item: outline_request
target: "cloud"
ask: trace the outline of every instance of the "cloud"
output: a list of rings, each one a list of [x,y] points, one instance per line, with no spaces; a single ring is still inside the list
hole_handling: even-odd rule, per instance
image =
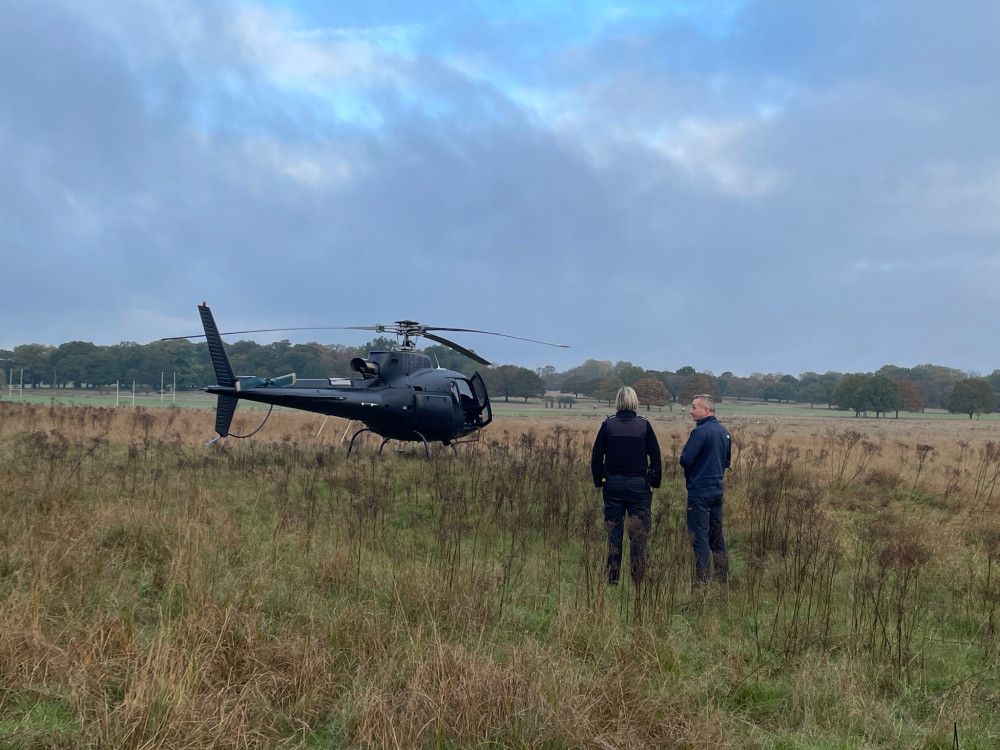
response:
[[[241,3],[12,1],[0,30],[0,207],[6,278],[0,346],[79,339],[105,343],[191,333],[195,304],[206,298],[229,328],[364,324],[406,318],[569,343],[572,350],[536,350],[512,341],[470,342],[496,360],[566,368],[592,357],[671,369],[687,364],[717,372],[858,370],[931,361],[988,372],[999,366],[981,344],[996,288],[1000,169],[994,148],[1000,57],[991,36],[1000,12],[987,3],[877,0],[867,4],[777,2],[608,5],[376,4],[354,7]]]

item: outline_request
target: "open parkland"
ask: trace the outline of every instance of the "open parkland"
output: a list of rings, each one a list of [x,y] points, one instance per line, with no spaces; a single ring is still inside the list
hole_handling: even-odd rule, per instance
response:
[[[431,461],[406,446],[368,441],[347,457],[344,439],[354,429],[345,420],[277,409],[254,438],[204,445],[213,435],[213,399],[201,393],[119,394],[0,394],[0,742],[4,747],[461,748],[990,748],[1000,746],[1000,486],[1000,419],[933,413],[867,418],[826,408],[723,401],[717,413],[737,445],[727,481],[726,524],[734,564],[730,586],[691,590],[691,555],[684,527],[684,485],[675,460],[692,425],[682,404],[641,413],[652,421],[664,453],[664,486],[655,493],[648,580],[611,589],[602,583],[606,537],[587,463],[594,434],[611,407],[582,398],[569,409],[494,400],[494,421],[476,442],[435,450]],[[240,406],[232,429],[241,435],[257,429],[267,412]]]

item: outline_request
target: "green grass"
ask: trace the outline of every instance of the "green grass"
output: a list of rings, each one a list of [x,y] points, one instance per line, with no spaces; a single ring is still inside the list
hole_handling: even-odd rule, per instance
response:
[[[178,433],[177,414],[64,408],[27,410],[3,401],[0,415],[0,747],[463,748],[949,748],[957,721],[962,747],[995,747],[1000,737],[1000,642],[993,626],[1000,590],[985,573],[995,519],[956,502],[928,504],[946,476],[947,456],[925,468],[917,498],[891,488],[913,484],[891,460],[878,465],[877,483],[836,484],[813,462],[779,466],[776,435],[768,461],[751,473],[741,461],[729,477],[727,521],[733,556],[733,585],[692,594],[681,479],[669,479],[657,493],[648,582],[638,594],[627,578],[614,590],[602,585],[605,544],[599,496],[589,484],[589,431],[496,435],[507,451],[473,451],[429,462],[406,455],[356,455],[288,442],[226,442],[207,447]]]
[[[14,695],[0,693],[0,745],[9,750],[30,750],[46,748],[60,745],[67,746],[75,742],[81,735],[80,720],[71,708],[58,699],[47,699],[30,691],[25,691]]]
[[[104,391],[29,389],[18,392],[0,391],[0,400],[10,402],[117,407],[143,406],[149,407],[214,408],[216,397],[199,391],[182,391],[177,394],[161,394],[139,393],[133,398],[130,390],[123,390],[116,396],[113,389]],[[832,419],[851,419],[859,422],[895,420],[895,413],[877,418],[868,414],[856,419],[853,411],[830,410],[826,405],[809,405],[770,402],[729,400],[724,399],[718,406],[718,416],[759,417],[792,417]],[[546,408],[543,401],[531,398],[526,404],[521,398],[506,402],[501,398],[490,403],[496,414],[511,417],[543,417],[553,420],[585,420],[603,418],[614,411],[613,407],[586,397],[580,397],[572,409]],[[929,410],[924,412],[899,412],[898,420],[969,420],[968,414],[951,414],[941,410]],[[665,407],[641,408],[640,414],[649,418],[669,417],[687,419],[687,405],[678,403],[672,409]],[[267,405],[242,401],[240,409],[267,410]],[[975,415],[974,421],[1000,421],[1000,414]]]

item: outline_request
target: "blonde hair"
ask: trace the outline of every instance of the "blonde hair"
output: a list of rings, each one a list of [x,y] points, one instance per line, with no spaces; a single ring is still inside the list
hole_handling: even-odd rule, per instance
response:
[[[617,391],[615,403],[616,410],[620,411],[624,410],[637,411],[639,404],[636,392],[631,387],[625,386]]]

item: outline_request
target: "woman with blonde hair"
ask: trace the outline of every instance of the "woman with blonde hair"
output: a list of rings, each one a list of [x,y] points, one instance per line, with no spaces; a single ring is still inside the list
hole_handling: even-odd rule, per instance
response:
[[[617,585],[620,575],[625,516],[629,516],[630,572],[637,587],[645,575],[645,546],[651,523],[652,488],[660,487],[662,472],[660,448],[652,425],[644,418],[637,415],[639,403],[636,393],[631,387],[620,388],[616,396],[616,414],[603,422],[593,445],[591,465],[594,486],[603,490],[605,524],[609,534],[607,563],[606,567],[609,585]]]

